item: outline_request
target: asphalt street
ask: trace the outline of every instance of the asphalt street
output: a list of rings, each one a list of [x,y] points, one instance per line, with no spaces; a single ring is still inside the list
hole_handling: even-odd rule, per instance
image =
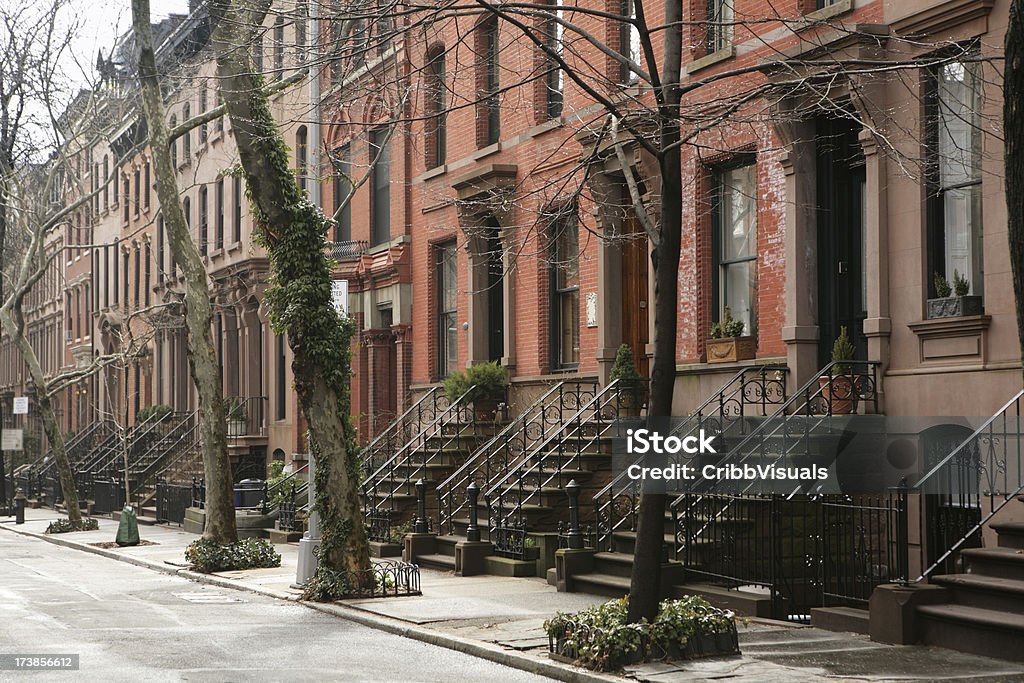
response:
[[[550,680],[456,652],[378,631],[298,605],[253,594],[194,583],[188,580],[7,532],[0,532],[0,654],[77,654],[80,658],[79,672],[0,672],[0,681],[43,680],[66,681],[246,681],[393,681],[405,683],[448,681],[521,683]]]

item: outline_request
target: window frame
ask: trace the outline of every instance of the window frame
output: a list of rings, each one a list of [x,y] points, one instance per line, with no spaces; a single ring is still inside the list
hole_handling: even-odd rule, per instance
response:
[[[573,206],[571,210],[567,207],[559,212],[551,223],[548,232],[549,246],[549,296],[550,314],[549,323],[550,363],[552,371],[565,371],[578,369],[580,362],[580,343],[581,339],[580,318],[580,296],[581,288],[579,262],[579,222]],[[566,362],[563,342],[566,321],[574,328],[571,334],[575,341],[574,359]],[[575,232],[575,254],[563,254],[560,238],[564,231],[570,229]],[[564,269],[563,263],[575,263],[575,283],[563,287],[558,276]],[[564,309],[562,304],[565,299],[575,297],[575,315],[573,320],[567,321],[563,318]]]
[[[750,296],[750,320],[744,331],[743,336],[757,336],[758,329],[759,263],[759,244],[757,183],[758,177],[757,159],[754,153],[743,153],[726,163],[711,168],[711,213],[712,273],[712,301],[711,322],[722,322],[729,297],[727,272],[729,268],[745,264],[751,264],[753,275]],[[724,237],[722,233],[725,227],[722,214],[726,188],[725,177],[729,174],[749,167],[753,174],[753,192],[751,196],[753,215],[752,253],[728,259],[724,258]],[[740,319],[734,315],[734,319]]]
[[[437,312],[435,319],[435,332],[437,336],[436,372],[438,379],[443,379],[458,369],[458,271],[457,262],[458,254],[457,241],[453,239],[434,245],[435,297]],[[455,349],[450,348],[451,338],[447,332],[454,328]],[[446,295],[450,286],[452,307],[446,307]],[[446,268],[450,262],[452,267],[446,272]]]

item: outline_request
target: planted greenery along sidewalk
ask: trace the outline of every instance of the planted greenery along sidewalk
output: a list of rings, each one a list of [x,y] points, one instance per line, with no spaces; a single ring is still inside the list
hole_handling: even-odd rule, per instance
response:
[[[222,545],[207,539],[200,539],[189,545],[185,552],[185,559],[191,563],[194,570],[203,573],[260,568],[272,568],[281,566],[281,556],[266,539],[248,538],[229,545]]]
[[[701,597],[689,596],[683,599],[662,601],[655,622],[627,623],[629,597],[607,602],[573,614],[559,613],[544,624],[551,653],[591,669],[605,671],[615,670],[626,664],[659,659],[692,659],[702,657],[739,654],[738,637],[733,613],[714,607]]]
[[[56,534],[80,531],[91,531],[98,530],[99,526],[97,520],[92,518],[85,518],[77,523],[73,522],[68,519],[58,519],[50,522],[45,532],[47,534]]]

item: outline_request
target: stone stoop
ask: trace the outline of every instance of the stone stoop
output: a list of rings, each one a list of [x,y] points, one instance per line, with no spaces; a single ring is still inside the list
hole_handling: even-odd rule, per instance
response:
[[[855,633],[867,635],[869,632],[869,610],[850,607],[811,608],[811,626],[829,631]]]
[[[1011,661],[1024,661],[1024,569],[1024,523],[998,523],[991,526],[997,533],[998,543],[995,547],[967,549],[959,553],[967,569],[965,573],[932,576],[928,585],[907,587],[883,586],[876,590],[871,602],[878,624],[872,619],[872,638],[883,642],[922,643]]]

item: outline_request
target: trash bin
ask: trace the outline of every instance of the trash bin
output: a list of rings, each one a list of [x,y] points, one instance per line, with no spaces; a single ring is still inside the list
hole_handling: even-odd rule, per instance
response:
[[[245,479],[236,484],[234,490],[234,501],[236,509],[249,509],[259,507],[262,501],[264,489],[265,480],[257,479]]]

